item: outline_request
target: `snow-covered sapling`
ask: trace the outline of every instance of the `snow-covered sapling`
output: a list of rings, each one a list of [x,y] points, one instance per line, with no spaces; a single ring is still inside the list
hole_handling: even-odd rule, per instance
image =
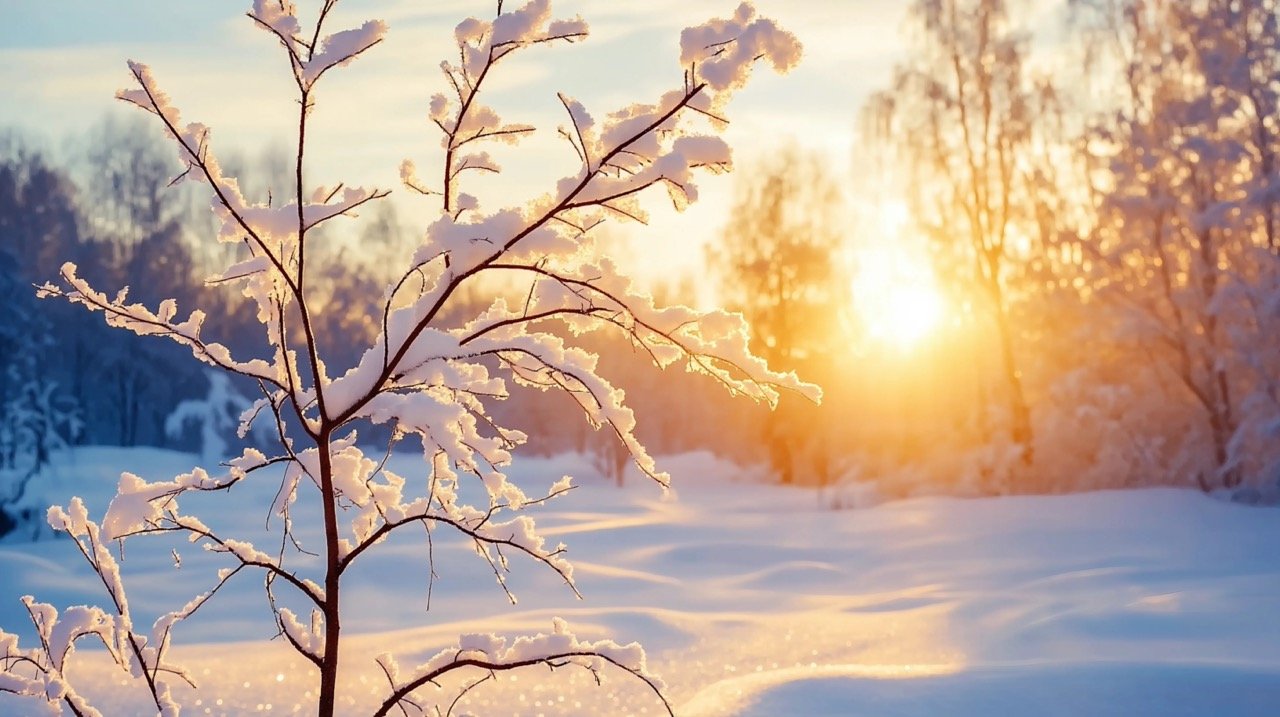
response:
[[[242,417],[241,433],[256,420],[269,422],[277,438],[272,455],[247,448],[216,476],[200,469],[154,484],[126,472],[101,524],[91,521],[81,501],[49,510],[50,523],[71,535],[108,590],[110,609],[75,608],[62,612],[27,599],[41,645],[22,651],[13,637],[0,632],[0,689],[82,715],[99,714],[65,677],[75,641],[88,636],[100,640],[120,666],[144,682],[159,714],[179,713],[169,682],[191,679],[167,656],[172,626],[201,608],[206,595],[161,618],[149,632],[136,628],[109,543],[160,533],[180,533],[229,560],[209,594],[236,575],[261,570],[279,634],[315,668],[319,715],[333,715],[339,692],[344,581],[353,565],[393,532],[407,526],[451,529],[472,543],[502,584],[510,553],[520,553],[554,571],[576,592],[564,545],[549,545],[523,510],[569,491],[567,476],[541,495],[529,496],[504,473],[524,435],[494,422],[489,407],[506,396],[509,383],[568,393],[592,425],[611,430],[642,472],[665,486],[668,480],[633,434],[635,420],[620,391],[596,372],[596,356],[572,344],[572,337],[594,330],[621,331],[660,367],[682,365],[754,400],[774,403],[781,388],[818,398],[817,388],[771,370],[748,350],[745,322],[735,314],[656,306],[601,253],[592,230],[608,217],[643,219],[638,194],[662,186],[679,208],[697,198],[696,174],[730,169],[731,149],[714,133],[722,127],[725,102],[759,60],[785,71],[800,57],[798,41],[744,2],[732,16],[685,30],[681,36],[681,82],[650,104],[634,104],[597,119],[577,100],[561,95],[568,123],[559,130],[581,164],[547,194],[522,205],[486,212],[461,186],[472,170],[497,172],[497,162],[481,148],[486,141],[516,142],[534,128],[504,122],[484,98],[490,79],[518,52],[532,45],[582,41],[589,29],[581,18],[553,19],[549,0],[533,0],[514,10],[499,4],[493,20],[466,19],[456,27],[457,59],[442,64],[448,90],[430,100],[430,118],[442,135],[443,163],[426,181],[408,160],[400,167],[403,183],[439,203],[439,212],[403,271],[384,293],[377,336],[354,366],[337,375],[321,354],[308,268],[308,238],[318,226],[388,195],[372,188],[305,186],[309,121],[324,77],[379,44],[388,28],[379,20],[327,35],[321,32],[337,1],[324,0],[314,25],[304,30],[292,1],[255,0],[248,16],[282,46],[299,99],[294,190],[287,204],[250,204],[214,156],[209,128],[184,121],[146,64],[128,64],[138,86],[118,95],[155,116],[176,143],[188,179],[209,185],[222,241],[240,243],[246,253],[210,281],[240,284],[264,329],[261,358],[242,358],[205,336],[199,309],[182,319],[172,299],[151,308],[94,290],[70,263],[40,292],[103,312],[109,325],[177,341],[207,364],[255,381],[263,394]],[[638,645],[580,641],[558,619],[551,634],[516,639],[471,635],[417,666],[401,668],[391,654],[378,658],[389,689],[374,714],[438,714],[433,705],[450,704],[439,679],[457,671],[497,672],[532,665],[621,669],[646,682],[666,705]],[[272,510],[282,518],[280,545],[296,548],[269,555],[245,541],[224,537],[178,506],[187,492],[225,491],[241,481],[265,480],[269,466],[282,482]],[[392,443],[412,437],[422,445],[422,475],[407,480],[361,450],[354,428],[362,424],[388,425]],[[513,305],[499,296],[481,313],[460,324],[445,323],[452,303],[482,275],[499,277],[525,298]],[[310,571],[292,526],[299,520],[324,527],[318,567]],[[464,479],[482,484],[488,505],[468,505],[460,496]],[[291,604],[309,603],[311,615],[301,617],[275,596],[291,590]],[[302,491],[315,492],[315,500],[297,501]]]
[[[226,458],[229,437],[241,422],[238,418],[245,412],[253,409],[253,402],[238,392],[232,384],[229,373],[210,369],[206,373],[209,383],[209,390],[203,399],[188,399],[180,402],[165,420],[165,434],[171,438],[181,438],[188,424],[194,424],[200,428],[201,457],[206,464],[214,464]],[[267,421],[245,422],[245,430],[253,430],[260,438],[269,440],[274,431]]]
[[[16,532],[34,537],[40,535],[42,524],[39,519],[42,502],[39,495],[30,489],[57,452],[68,450],[83,428],[79,407],[59,390],[58,383],[44,379],[32,379],[19,382],[15,396],[0,404],[0,538]]]

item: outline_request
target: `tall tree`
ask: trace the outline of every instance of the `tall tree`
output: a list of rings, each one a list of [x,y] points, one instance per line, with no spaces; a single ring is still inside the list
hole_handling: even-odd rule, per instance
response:
[[[1026,250],[1017,244],[1027,231],[1018,225],[1025,220],[1026,159],[1032,136],[1033,93],[1025,74],[1026,40],[1013,31],[1004,0],[915,0],[911,6],[915,43],[911,61],[898,69],[893,87],[876,98],[870,106],[883,116],[871,124],[885,132],[878,140],[893,143],[907,163],[914,213],[950,259],[949,275],[962,277],[995,328],[996,348],[1003,377],[1010,439],[1019,449],[1024,464],[1033,463],[1034,437],[1018,351],[1018,332],[1011,313],[1015,290],[1010,284],[1010,266]]]
[[[849,275],[843,263],[847,225],[841,211],[843,205],[840,187],[822,158],[793,147],[777,153],[742,176],[721,240],[709,253],[708,260],[715,271],[718,292],[730,308],[742,312],[750,322],[753,347],[773,365],[814,376],[820,374],[844,340],[839,331],[839,318],[849,303]],[[785,398],[777,411],[762,416],[762,430],[772,468],[783,483],[796,482],[801,471],[827,471],[829,460],[826,430],[819,419],[821,408]],[[807,482],[823,482],[822,474]]]
[[[1130,340],[1143,342],[1145,352],[1176,387],[1164,400],[1182,400],[1197,420],[1179,443],[1192,449],[1183,464],[1205,490],[1221,485],[1232,488],[1243,482],[1242,459],[1231,448],[1246,427],[1242,411],[1248,403],[1255,418],[1280,410],[1280,403],[1259,414],[1262,397],[1275,394],[1274,361],[1263,357],[1272,350],[1263,339],[1269,324],[1263,288],[1274,285],[1277,268],[1274,251],[1274,118],[1266,116],[1276,88],[1275,39],[1265,38],[1268,2],[1147,3],[1136,0],[1100,0],[1076,3],[1076,11],[1088,20],[1100,56],[1123,73],[1122,91],[1114,100],[1114,111],[1096,116],[1090,143],[1102,168],[1098,223],[1093,242],[1104,280],[1095,288],[1134,317],[1125,328]]]

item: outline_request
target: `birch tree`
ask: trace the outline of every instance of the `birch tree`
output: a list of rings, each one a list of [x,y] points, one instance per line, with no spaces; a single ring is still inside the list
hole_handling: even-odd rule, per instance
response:
[[[996,353],[1002,374],[1009,437],[1027,466],[1033,462],[1034,435],[1017,344],[1018,334],[1011,311],[1015,293],[1010,281],[1010,264],[1018,259],[1016,232],[1020,220],[1026,175],[1024,161],[1032,135],[1031,108],[1033,99],[1024,76],[1025,38],[1013,32],[1004,0],[916,0],[911,9],[918,35],[916,60],[899,68],[893,88],[874,98],[869,107],[883,115],[872,122],[887,132],[881,140],[900,146],[918,196],[912,198],[919,218],[952,260],[953,273],[962,278],[995,328]]]
[[[1095,288],[1128,315],[1121,339],[1141,343],[1145,361],[1162,374],[1171,389],[1159,399],[1184,406],[1193,420],[1177,444],[1185,447],[1180,468],[1205,490],[1237,487],[1244,479],[1243,467],[1257,463],[1240,450],[1245,443],[1266,447],[1259,432],[1280,410],[1274,374],[1274,344],[1267,337],[1275,325],[1271,305],[1277,274],[1274,243],[1274,116],[1275,42],[1264,29],[1275,26],[1263,3],[1149,4],[1124,0],[1077,3],[1076,11],[1090,20],[1098,53],[1124,74],[1114,112],[1093,121],[1091,141],[1104,172],[1094,250],[1104,280]]]

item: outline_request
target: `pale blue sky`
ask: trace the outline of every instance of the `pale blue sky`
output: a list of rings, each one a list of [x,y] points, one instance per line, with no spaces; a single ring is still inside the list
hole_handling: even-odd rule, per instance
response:
[[[249,1],[99,0],[0,0],[0,126],[17,126],[52,146],[83,133],[108,111],[128,111],[112,98],[115,90],[130,85],[125,59],[147,62],[186,118],[212,126],[214,147],[255,153],[268,142],[288,139],[295,111],[286,62],[279,47],[244,16]],[[555,128],[564,121],[555,91],[578,97],[597,116],[634,101],[647,101],[680,82],[678,39],[680,28],[733,12],[737,0],[560,0],[554,3],[557,15],[581,14],[592,26],[592,38],[578,46],[533,49],[502,65],[488,96],[506,119],[538,125],[541,135],[521,149],[500,151],[509,173],[502,179],[482,178],[472,190],[495,203],[515,204],[574,168],[572,151],[555,139]],[[452,56],[451,31],[460,18],[492,14],[493,0],[345,0],[328,29],[336,30],[372,17],[386,20],[392,28],[385,43],[323,84],[313,125],[319,145],[313,155],[316,181],[398,187],[397,166],[407,156],[428,168],[437,156],[439,135],[426,121],[427,98],[444,87],[438,62]],[[836,172],[849,173],[856,113],[867,93],[885,85],[903,50],[899,34],[906,4],[895,0],[757,0],[756,7],[797,34],[806,47],[801,67],[781,79],[762,69],[731,106],[729,139],[744,162],[788,139],[827,153]],[[654,232],[699,245],[722,222],[732,180],[718,179],[704,183],[704,205],[683,217],[656,216]],[[304,13],[319,2],[300,1]]]

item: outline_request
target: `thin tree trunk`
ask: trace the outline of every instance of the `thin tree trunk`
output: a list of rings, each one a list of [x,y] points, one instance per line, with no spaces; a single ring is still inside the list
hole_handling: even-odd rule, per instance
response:
[[[318,713],[320,717],[332,717],[335,713],[341,627],[340,618],[340,562],[336,499],[334,494],[332,457],[329,452],[331,429],[326,427],[322,429],[316,440],[319,451],[321,492],[324,513],[327,568],[325,579],[324,619],[325,623],[325,641],[321,667],[321,683]]]
[[[1028,468],[1034,464],[1034,444],[1029,407],[1026,400],[1020,371],[1017,366],[1013,344],[1012,328],[1006,311],[1001,307],[997,312],[997,321],[1000,337],[1002,365],[1007,387],[1011,421],[1010,434],[1011,440],[1021,448],[1021,462]]]

